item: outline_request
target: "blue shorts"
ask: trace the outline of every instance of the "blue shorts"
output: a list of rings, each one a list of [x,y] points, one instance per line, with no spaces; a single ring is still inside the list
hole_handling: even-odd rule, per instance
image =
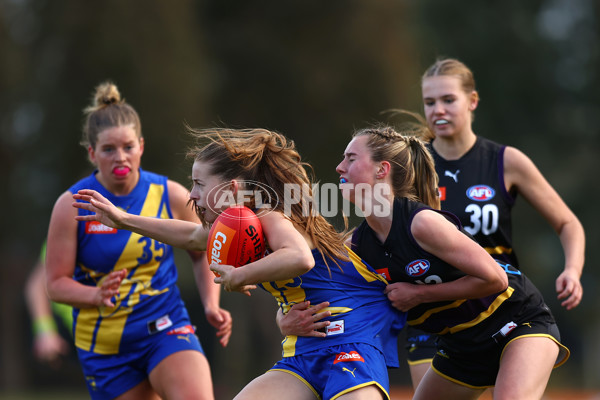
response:
[[[319,399],[330,400],[360,388],[374,384],[385,393],[385,397],[389,400],[389,378],[384,356],[380,351],[371,345],[360,343],[349,343],[305,353],[296,356],[283,358],[272,367],[270,371],[280,371],[289,373],[295,376],[307,385]]]
[[[124,353],[106,355],[86,351],[78,348],[78,354],[90,396],[94,400],[100,400],[113,399],[131,389],[143,381],[147,379],[152,369],[168,356],[179,351],[191,350],[203,352],[200,342],[195,334],[195,328],[188,324],[178,324],[173,328],[158,332],[141,339],[137,342],[135,350]]]

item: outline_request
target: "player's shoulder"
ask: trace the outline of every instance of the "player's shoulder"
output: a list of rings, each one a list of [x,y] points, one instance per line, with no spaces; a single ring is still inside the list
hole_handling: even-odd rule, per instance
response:
[[[175,192],[180,194],[182,193],[187,197],[189,194],[189,190],[182,184],[176,181],[169,179],[165,181],[168,188],[169,192]]]
[[[81,189],[87,189],[91,188],[96,189],[98,186],[98,182],[95,176],[97,171],[95,171],[90,174],[80,179],[73,184],[69,187],[68,192],[75,193]]]
[[[488,152],[497,154],[502,150],[508,147],[504,144],[495,141],[481,136],[477,136],[476,148],[483,152]]]
[[[504,152],[504,160],[505,170],[512,169],[521,170],[530,168],[534,166],[533,161],[522,151],[515,147],[511,146],[507,146]]]
[[[187,200],[189,197],[189,191],[180,183],[176,181],[169,178],[168,176],[150,171],[140,169],[140,179],[148,183],[162,185],[166,186],[168,195],[171,200]]]
[[[164,184],[169,180],[167,176],[154,172],[145,170],[141,168],[140,169],[140,179],[154,183]]]

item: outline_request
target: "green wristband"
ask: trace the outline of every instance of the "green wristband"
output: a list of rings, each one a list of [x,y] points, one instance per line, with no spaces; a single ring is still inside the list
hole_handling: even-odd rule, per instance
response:
[[[33,321],[33,331],[34,335],[37,335],[52,332],[57,332],[56,325],[54,319],[50,316],[47,316],[38,318]]]

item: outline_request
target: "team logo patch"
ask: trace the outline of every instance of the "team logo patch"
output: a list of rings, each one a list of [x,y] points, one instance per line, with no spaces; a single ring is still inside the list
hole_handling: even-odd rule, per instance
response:
[[[85,233],[88,234],[113,234],[117,233],[117,229],[110,227],[107,226],[103,224],[98,221],[87,221],[85,225]]]
[[[430,265],[429,261],[422,259],[418,259],[420,260],[415,260],[408,264],[405,268],[407,274],[412,277],[416,277],[424,275],[429,269]]]
[[[494,197],[495,193],[494,189],[486,185],[475,185],[468,188],[466,192],[466,196],[470,199],[476,201],[486,201],[490,200]]]
[[[352,351],[347,353],[346,352],[342,352],[336,355],[335,359],[333,363],[334,364],[336,364],[340,362],[347,362],[356,361],[365,362],[363,357],[356,351]]]
[[[376,273],[382,276],[387,280],[389,281],[391,280],[388,268],[384,268],[380,269],[375,269]]]

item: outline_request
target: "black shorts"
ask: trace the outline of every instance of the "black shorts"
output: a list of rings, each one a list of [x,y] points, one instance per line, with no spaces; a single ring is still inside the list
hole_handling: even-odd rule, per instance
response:
[[[552,314],[541,298],[534,294],[532,297],[539,301],[529,301],[524,304],[505,304],[491,316],[483,322],[474,327],[457,333],[438,336],[438,350],[432,362],[432,366],[435,372],[456,383],[473,388],[485,388],[494,386],[499,370],[500,362],[504,349],[509,343],[518,338],[530,336],[547,337],[556,342],[560,349],[556,362],[555,367],[562,365],[568,358],[570,353],[568,349],[560,343],[560,334]]]
[[[438,336],[415,328],[409,325],[406,325],[406,339],[407,361],[409,365],[414,365],[431,362],[435,355],[437,350],[436,343]]]

